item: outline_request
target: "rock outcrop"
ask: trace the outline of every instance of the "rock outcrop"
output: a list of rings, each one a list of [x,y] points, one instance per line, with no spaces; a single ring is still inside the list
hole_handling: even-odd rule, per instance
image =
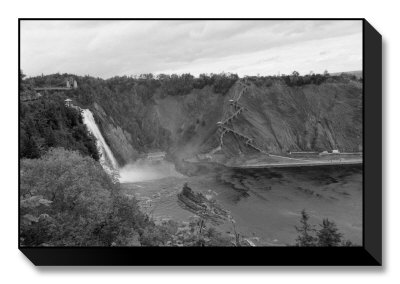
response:
[[[210,194],[205,196],[201,193],[196,193],[185,183],[180,193],[178,193],[178,202],[180,206],[187,210],[192,212],[198,216],[207,220],[215,224],[219,224],[224,222],[229,217],[229,212],[224,209],[214,200]]]
[[[94,111],[96,115],[95,117],[100,128],[107,143],[112,150],[114,155],[120,164],[124,164],[135,161],[138,156],[138,152],[134,149],[132,145],[133,143],[131,134],[124,130],[118,125],[113,121],[112,117],[108,117],[103,109],[96,103],[94,103]]]

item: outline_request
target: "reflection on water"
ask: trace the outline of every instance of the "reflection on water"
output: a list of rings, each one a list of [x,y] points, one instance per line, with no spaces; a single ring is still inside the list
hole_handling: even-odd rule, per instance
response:
[[[181,208],[177,202],[177,195],[186,181],[193,190],[206,194],[210,190],[215,191],[217,200],[225,209],[229,210],[236,221],[240,232],[244,235],[260,237],[262,244],[271,245],[293,244],[297,234],[294,227],[298,222],[301,210],[306,209],[311,215],[310,221],[315,224],[320,224],[323,218],[328,218],[335,221],[346,239],[361,245],[362,241],[362,166],[329,166],[320,167],[231,170],[226,170],[217,174],[191,177],[172,175],[166,175],[160,179],[143,181],[124,184],[126,193],[136,195],[144,205],[148,204],[148,212],[155,217],[167,217],[180,221],[186,220],[194,214]],[[224,230],[230,231],[227,226]]]

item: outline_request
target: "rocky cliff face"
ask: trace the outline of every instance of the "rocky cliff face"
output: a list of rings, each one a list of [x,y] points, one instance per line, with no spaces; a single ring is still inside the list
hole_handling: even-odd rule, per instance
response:
[[[238,102],[245,109],[230,124],[229,126],[254,140],[254,143],[267,152],[272,153],[279,153],[291,151],[318,151],[338,149],[343,152],[353,152],[362,150],[362,87],[360,82],[334,83],[327,82],[320,85],[307,85],[299,87],[289,87],[280,83],[273,84],[267,88],[258,88],[251,84],[243,94]],[[243,145],[243,138],[228,134],[224,139],[224,145],[232,154],[249,151]]]
[[[318,85],[288,86],[283,82],[278,80],[267,86],[258,87],[250,81],[236,104],[244,109],[225,125],[249,138],[264,151],[277,154],[289,151],[320,151],[336,149],[353,152],[362,150],[362,84],[355,80],[347,80],[342,82],[328,81]],[[153,149],[168,151],[173,158],[184,159],[200,154],[209,153],[220,146],[222,129],[216,124],[236,112],[231,100],[236,100],[244,85],[238,81],[225,96],[214,93],[209,86],[199,89],[194,89],[186,96],[165,96],[156,89],[153,101],[144,105],[139,121],[127,107],[121,108],[118,119],[106,113],[105,109],[95,102],[92,107],[107,141],[121,164],[125,164],[136,159],[140,154]],[[222,138],[223,146],[220,154],[230,157],[255,153],[258,151],[247,145],[244,137],[228,132]],[[136,125],[131,123],[136,118]]]
[[[169,96],[162,99],[157,100],[156,109],[162,126],[171,133],[171,139],[169,147],[169,151],[173,156],[181,158],[188,158],[196,154],[203,152],[207,152],[218,145],[218,130],[217,123],[221,118],[226,99],[224,96],[214,93],[208,86],[200,90],[195,90],[185,96],[173,97]]]
[[[135,161],[139,155],[138,151],[133,148],[133,142],[132,135],[115,123],[112,117],[108,116],[102,108],[96,103],[93,105],[97,123],[100,127],[107,144],[110,146],[114,155],[120,164],[123,164]]]

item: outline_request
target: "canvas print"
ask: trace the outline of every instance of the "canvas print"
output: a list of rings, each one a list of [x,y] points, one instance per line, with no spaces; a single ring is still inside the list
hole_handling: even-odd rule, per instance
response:
[[[194,247],[284,247],[289,246],[316,247],[363,246],[363,26],[360,20],[21,20],[20,26],[19,123],[19,246],[24,247],[128,247],[149,246]]]

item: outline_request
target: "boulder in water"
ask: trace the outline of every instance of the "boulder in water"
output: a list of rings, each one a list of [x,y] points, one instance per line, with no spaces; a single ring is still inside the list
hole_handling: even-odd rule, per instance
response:
[[[178,201],[180,206],[185,209],[192,212],[200,217],[208,220],[215,224],[220,224],[224,222],[228,218],[229,212],[224,209],[213,199],[209,199],[205,197],[202,193],[196,193],[185,183],[182,189],[178,194]]]

